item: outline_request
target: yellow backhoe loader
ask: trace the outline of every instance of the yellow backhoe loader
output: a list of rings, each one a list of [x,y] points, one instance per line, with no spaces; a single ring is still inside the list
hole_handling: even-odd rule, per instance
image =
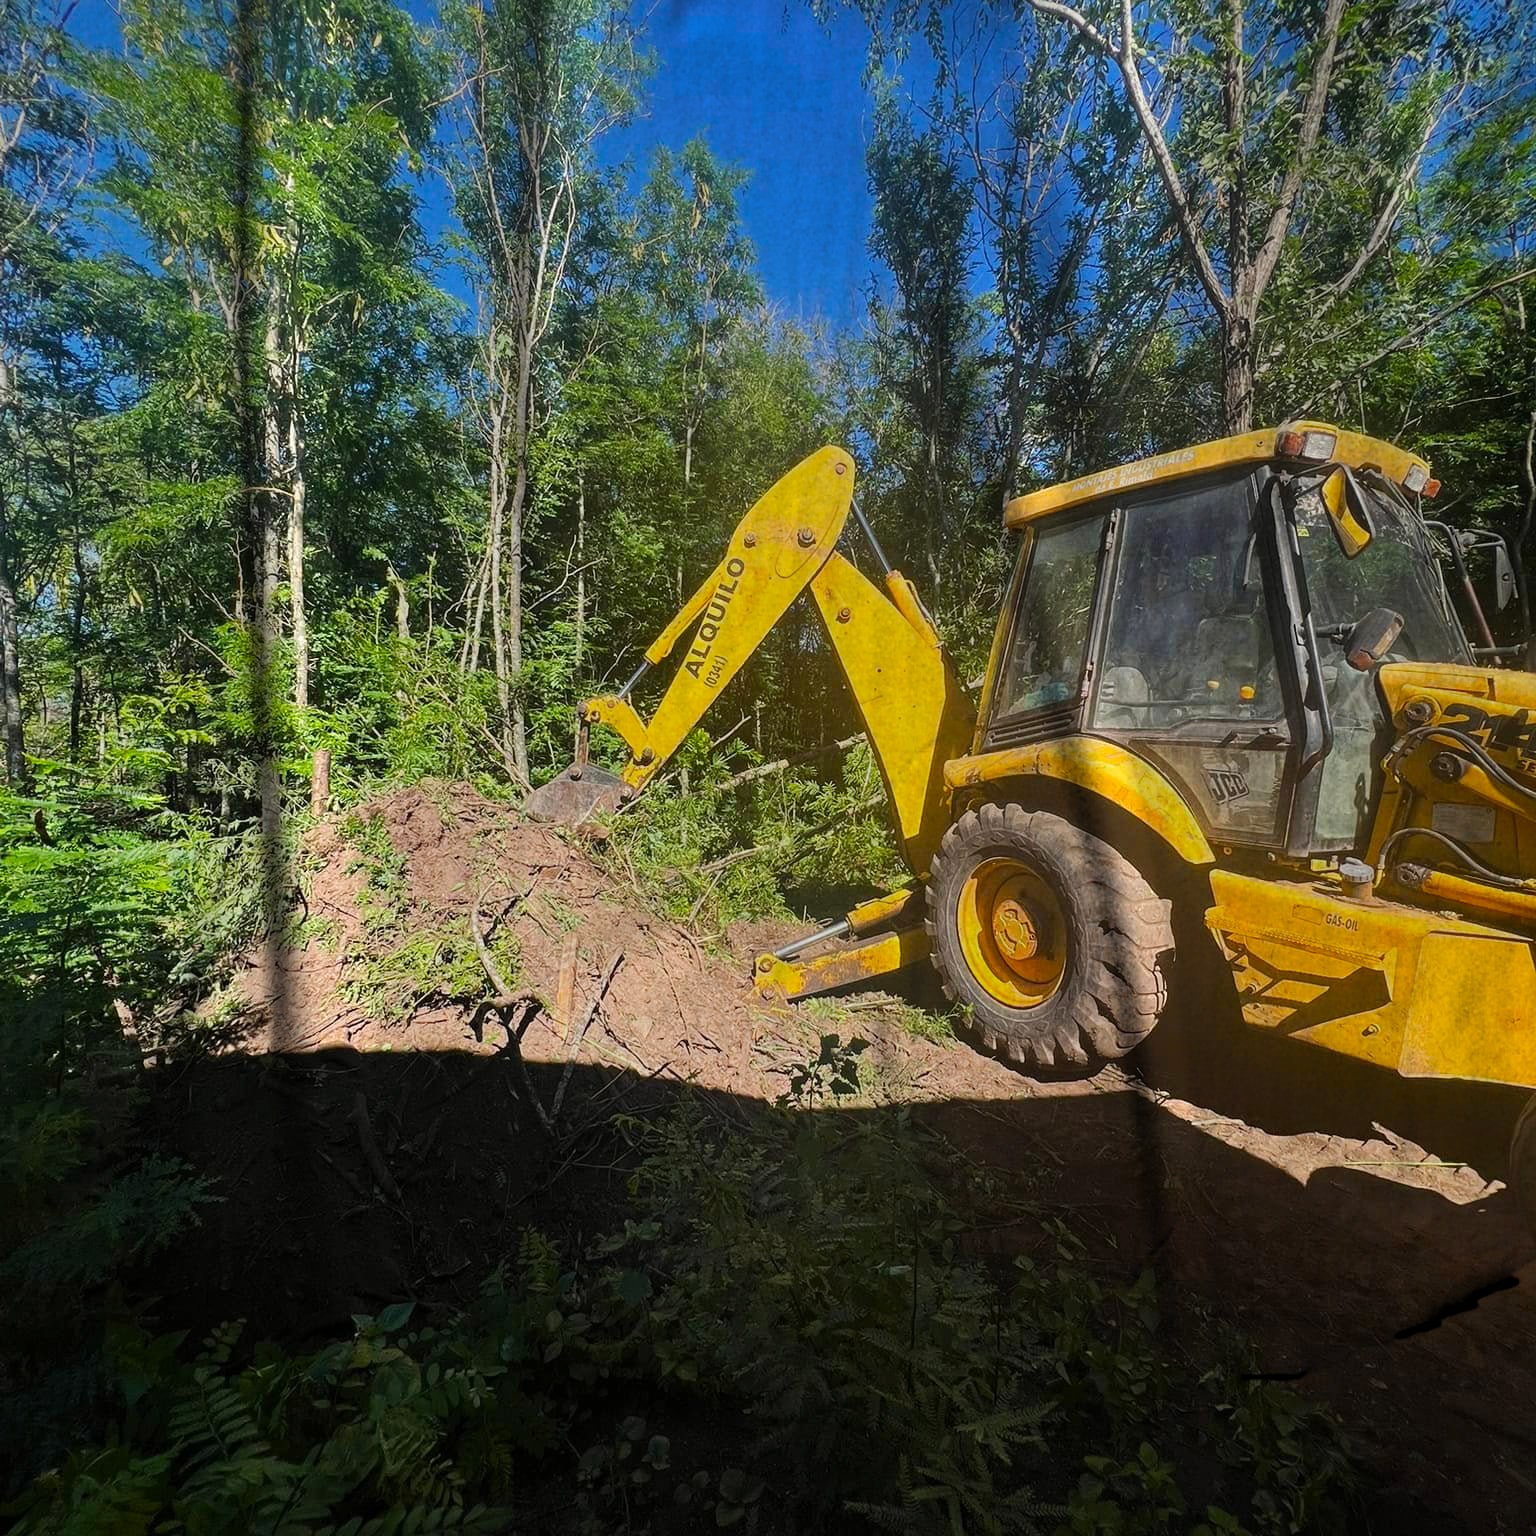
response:
[[[1220,951],[1245,1022],[1412,1076],[1463,1078],[1536,1087],[1536,675],[1504,667],[1466,568],[1469,549],[1490,548],[1500,607],[1516,584],[1508,552],[1497,535],[1451,531],[1425,517],[1423,501],[1438,489],[1424,460],[1387,443],[1310,421],[1171,452],[1019,497],[1004,512],[1022,544],[977,703],[961,688],[914,587],[887,563],[854,498],[855,465],[848,452],[828,446],[789,472],[742,518],[719,564],[653,645],[621,693],[581,704],[577,762],[529,801],[531,814],[579,825],[642,792],[796,597],[809,587],[881,769],[911,884],[756,962],[755,985],[788,1000],[877,977],[929,956],[979,1044],[1030,1070],[1084,1069],[1135,1049],[1167,1010],[1176,941]],[[1536,1207],[1536,1097],[1515,1132],[1514,1166],[1523,1201]],[[649,720],[630,701],[642,677],[684,642],[687,649]],[[592,726],[616,730],[630,754],[617,776],[587,761]],[[837,549],[851,510],[883,575],[878,587]],[[1436,538],[1452,563],[1481,644],[1469,646],[1437,564]]]

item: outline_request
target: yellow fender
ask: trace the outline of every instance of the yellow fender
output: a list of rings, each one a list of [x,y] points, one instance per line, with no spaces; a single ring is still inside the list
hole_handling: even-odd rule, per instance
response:
[[[1157,834],[1190,865],[1212,865],[1216,855],[1183,797],[1160,771],[1123,747],[1109,741],[1085,736],[1074,736],[1048,742],[956,758],[946,764],[944,772],[946,797],[952,799],[955,792],[1011,778],[1039,776],[1078,786],[1123,808]]]

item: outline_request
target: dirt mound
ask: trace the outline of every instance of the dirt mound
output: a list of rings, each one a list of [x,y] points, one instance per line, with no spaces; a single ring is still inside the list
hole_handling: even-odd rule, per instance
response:
[[[246,1047],[284,1054],[329,1049],[497,1052],[506,1037],[475,1009],[486,975],[474,948],[471,920],[477,914],[489,946],[505,955],[504,980],[541,1001],[521,1045],[528,1061],[573,1061],[648,1073],[749,1098],[771,1099],[783,1090],[785,1061],[803,1059],[816,1037],[815,1020],[756,998],[743,955],[710,953],[687,930],[648,911],[643,894],[603,873],[583,846],[460,784],[403,788],[311,831],[298,854],[299,905],[287,941],[245,956],[237,977],[238,1007],[249,1027]],[[1019,1080],[996,1063],[907,1036],[888,1019],[859,1017],[876,1065],[902,1057],[905,1083],[911,1090],[1004,1096],[1017,1091]]]
[[[195,1328],[245,1316],[256,1334],[299,1339],[347,1326],[348,1315],[406,1295],[429,1309],[456,1307],[532,1226],[580,1245],[620,1210],[630,1157],[613,1117],[656,1115],[684,1094],[707,1111],[736,1121],[784,1092],[789,1067],[814,1054],[823,1029],[868,1039],[869,1102],[1005,1098],[1027,1088],[1015,1074],[954,1044],[911,1036],[899,1005],[862,998],[850,1013],[765,1006],[749,987],[749,957],[709,951],[680,926],[651,914],[642,893],[604,873],[587,848],[460,784],[403,788],[309,831],[293,859],[293,910],[282,938],[243,957],[217,1011],[239,1040],[160,1074],[157,1114],[164,1148],[213,1177],[220,1199],[155,1279],[167,1325]],[[537,1001],[502,1011],[481,1006],[490,987],[471,926],[474,916],[500,983]],[[519,1052],[509,1051],[507,1026],[524,1028]]]

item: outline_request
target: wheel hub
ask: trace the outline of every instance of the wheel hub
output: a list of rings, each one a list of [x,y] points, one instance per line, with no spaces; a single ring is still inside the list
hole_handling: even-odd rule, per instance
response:
[[[994,907],[992,925],[994,937],[1005,958],[1012,962],[1033,958],[1040,946],[1039,932],[1033,916],[1025,904],[1015,895],[1009,894],[999,898]]]
[[[1041,873],[1019,859],[1000,857],[986,860],[971,874],[961,893],[957,917],[962,949],[972,974],[993,997],[1013,1007],[1037,1007],[1056,993],[1066,970],[1065,924],[1056,894]]]

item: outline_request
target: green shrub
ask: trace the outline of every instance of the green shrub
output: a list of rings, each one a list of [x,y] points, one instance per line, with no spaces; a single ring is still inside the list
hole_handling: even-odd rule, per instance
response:
[[[673,770],[616,822],[609,857],[620,872],[630,873],[669,917],[692,920],[715,933],[734,920],[791,916],[784,892],[792,890],[867,888],[871,895],[894,886],[905,876],[888,829],[883,791],[867,746],[850,752],[834,777],[822,782],[802,772],[786,772],[733,788],[721,787],[731,773],[711,750],[702,730],[683,745]],[[682,791],[682,771],[688,772],[688,791]]]
[[[1189,1528],[1181,1460],[1201,1446],[1201,1482],[1228,1505],[1205,1510],[1202,1533],[1288,1533],[1345,1529],[1350,1461],[1331,1419],[1270,1384],[1245,1379],[1235,1362],[1194,1378],[1161,1340],[1151,1279],[1116,1287],[1096,1278],[1069,1232],[1058,1228],[1053,1260],[993,1268],[963,1255],[959,1239],[996,1203],[996,1192],[906,1118],[772,1109],[745,1126],[722,1123],[701,1099],[656,1120],[619,1122],[641,1156],[632,1179],[633,1211],[620,1228],[571,1255],[531,1231],[458,1318],[414,1329],[410,1303],[357,1319],[354,1336],[297,1356],[222,1330],[190,1361],[180,1340],[117,1326],[109,1339],[121,1410],[108,1450],[71,1455],[16,1508],[29,1536],[158,1529],[172,1516],[190,1533],[535,1528],[576,1533],[881,1528],[924,1533],[1155,1533]],[[858,1051],[833,1037],[807,1064],[794,1101],[848,1096]]]

